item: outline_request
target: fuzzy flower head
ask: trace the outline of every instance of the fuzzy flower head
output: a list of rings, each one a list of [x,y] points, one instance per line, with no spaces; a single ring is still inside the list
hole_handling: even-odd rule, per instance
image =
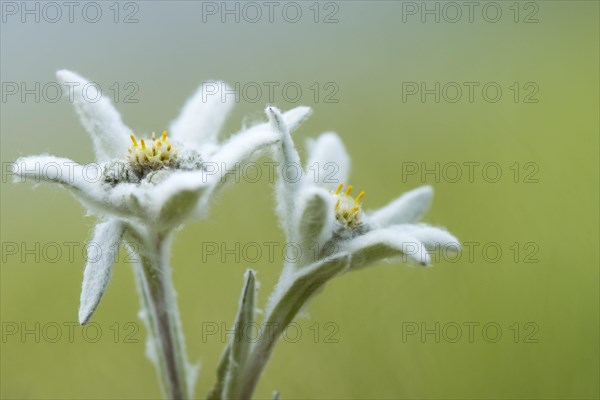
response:
[[[354,194],[352,185],[344,185],[348,180],[350,159],[339,137],[334,133],[325,133],[308,143],[308,160],[304,168],[303,179],[293,181],[286,178],[283,172],[287,167],[300,165],[300,158],[290,135],[290,130],[279,110],[269,106],[266,111],[274,130],[282,137],[275,149],[274,157],[283,165],[276,183],[277,212],[289,244],[293,242],[301,255],[293,260],[286,261],[278,282],[268,301],[264,316],[265,326],[287,326],[312,297],[322,289],[328,281],[341,274],[369,266],[381,261],[398,260],[429,266],[431,260],[429,253],[435,246],[444,246],[459,250],[458,240],[445,230],[418,222],[430,206],[434,190],[429,186],[420,187],[402,195],[377,211],[363,210],[364,190]],[[272,347],[272,343],[262,346],[256,346],[253,350],[259,360],[267,359]],[[332,169],[337,174],[332,177]]]
[[[105,218],[116,218],[135,226],[142,225],[151,230],[170,230],[191,218],[204,215],[209,199],[226,181],[223,177],[243,163],[255,158],[280,139],[267,123],[257,124],[241,131],[222,143],[218,141],[219,131],[234,102],[233,97],[214,92],[219,87],[223,93],[229,93],[231,89],[222,82],[203,83],[186,104],[178,118],[160,135],[137,135],[125,125],[108,98],[102,97],[98,102],[91,102],[84,97],[83,88],[90,82],[71,71],[62,70],[57,73],[58,80],[74,88],[73,103],[83,125],[92,138],[96,155],[95,164],[101,172],[102,179],[88,180],[85,172],[86,166],[67,159],[43,155],[19,158],[14,165],[16,181],[27,177],[59,183],[66,187],[93,213]],[[286,113],[287,122],[296,127],[311,111],[305,107],[299,107]],[[212,167],[212,173],[207,171],[208,164]],[[51,163],[55,168],[44,168]],[[216,165],[219,173],[213,173]],[[60,173],[52,175],[56,168]]]
[[[296,271],[336,254],[347,254],[350,258],[348,270],[358,269],[380,261],[398,259],[423,265],[430,265],[429,251],[436,246],[445,246],[453,250],[459,250],[459,241],[444,229],[418,223],[431,204],[434,190],[429,186],[420,187],[404,194],[379,210],[369,211],[364,209],[365,191],[355,191],[352,185],[347,185],[349,172],[350,160],[340,138],[334,133],[325,133],[308,143],[308,159],[304,171],[319,171],[315,174],[305,172],[304,179],[292,182],[280,176],[277,189],[278,214],[289,241],[300,244],[306,256],[287,266],[284,274]],[[271,106],[266,110],[275,129],[282,137],[275,155],[282,164],[299,163],[300,159],[281,113]],[[333,180],[330,172],[333,164],[337,173]],[[315,256],[314,248],[321,249]]]
[[[84,274],[79,319],[81,323],[87,322],[97,306],[110,278],[115,258],[115,247],[127,232],[152,242],[153,238],[169,236],[177,227],[190,220],[205,215],[211,198],[228,181],[222,178],[243,163],[253,160],[281,139],[280,135],[272,130],[268,123],[260,123],[244,129],[223,142],[219,142],[218,137],[221,127],[234,103],[234,98],[222,95],[232,91],[224,82],[207,82],[202,84],[185,105],[181,113],[158,138],[155,134],[137,136],[125,125],[108,98],[102,97],[97,102],[89,102],[82,90],[91,83],[72,71],[62,70],[57,72],[57,79],[73,88],[73,104],[83,126],[92,138],[95,154],[95,165],[101,173],[101,179],[89,179],[87,171],[89,164],[83,165],[65,158],[44,155],[23,157],[14,162],[14,181],[21,182],[28,178],[60,184],[68,189],[89,211],[104,220],[95,227],[92,241],[101,247],[100,257],[88,261]],[[310,114],[310,108],[298,107],[284,114],[285,122],[294,129]],[[209,163],[214,169],[207,170]],[[214,88],[222,89],[218,94]]]

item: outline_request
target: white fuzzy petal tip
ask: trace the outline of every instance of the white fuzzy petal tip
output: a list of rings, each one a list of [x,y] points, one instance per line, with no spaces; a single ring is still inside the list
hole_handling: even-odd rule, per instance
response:
[[[398,225],[391,228],[396,230],[406,232],[411,235],[431,249],[437,249],[441,248],[445,251],[459,252],[461,249],[460,241],[453,235],[445,229],[425,224],[408,224],[404,225]]]
[[[291,110],[283,113],[283,119],[289,130],[291,132],[295,131],[312,113],[312,108],[305,106],[298,106]]]
[[[399,259],[404,262],[412,261],[424,266],[430,265],[431,260],[425,243],[406,230],[389,228],[390,229],[377,229],[355,238],[344,244],[342,249],[353,255],[352,268],[356,269],[361,268],[380,261]]]
[[[103,295],[110,280],[115,259],[124,229],[123,223],[113,220],[96,225],[92,241],[93,246],[89,247],[92,251],[88,254],[88,262],[85,268],[80,301],[79,316],[79,323],[82,325],[88,322],[99,303]]]
[[[91,136],[93,141],[97,160],[104,161],[125,156],[127,152],[130,129],[124,125],[119,114],[107,96],[101,92],[99,85],[84,78],[69,70],[59,70],[56,74],[58,80],[66,86],[69,100],[73,103],[75,109],[80,118],[82,124]]]
[[[430,185],[425,185],[405,193],[384,207],[371,213],[369,217],[372,223],[378,226],[384,227],[399,224],[413,223],[419,221],[428,210],[432,203],[434,191]]]
[[[290,135],[290,130],[286,121],[280,110],[274,107],[268,107],[265,111],[269,119],[272,128],[278,135],[281,141],[282,155],[282,161],[286,164],[293,163],[300,164],[300,159]]]
[[[283,133],[291,133],[297,129],[312,113],[312,109],[310,107],[302,106],[295,107],[295,108],[284,113],[281,112],[277,107],[269,106],[264,110],[276,131]]]
[[[46,155],[40,155],[36,156],[28,156],[17,159],[12,165],[13,181],[16,183],[24,182],[28,180],[32,180],[36,182],[42,181],[54,183],[61,183],[70,186],[80,188],[91,187],[92,183],[90,179],[85,179],[81,165],[69,159]],[[100,168],[99,164],[96,168]]]
[[[278,108],[270,106],[265,109],[265,112],[273,129],[284,139],[289,134],[289,130],[281,112]]]
[[[62,184],[66,188],[89,209],[101,210],[117,213],[119,205],[109,203],[105,189],[99,176],[102,172],[102,165],[92,163],[81,165],[69,159],[43,155],[18,158],[13,164],[12,170],[14,183],[31,182],[36,183],[45,182]]]
[[[235,104],[235,94],[232,88],[224,82],[220,81],[207,81],[202,84],[187,102],[183,108],[180,115],[171,125],[170,129],[173,136],[176,140],[198,151],[202,151],[203,147],[207,145],[211,145],[215,143],[222,126],[227,116]]]
[[[348,183],[350,168],[350,158],[340,137],[335,132],[327,132],[322,134],[316,140],[308,139],[307,144],[309,157],[306,165],[306,169],[312,171],[318,171],[318,173],[307,175],[307,179],[311,179],[314,184],[325,186],[332,190],[336,188],[341,183]]]
[[[231,136],[207,161],[207,165],[212,169],[217,170],[217,175],[226,177],[229,172],[233,171],[243,163],[252,161],[264,153],[265,150],[269,148],[280,140],[280,134],[272,129],[271,123],[259,123]],[[299,124],[308,114],[310,110],[308,107],[298,107],[284,113],[279,121],[290,129],[297,128]],[[267,116],[271,113],[267,110]]]

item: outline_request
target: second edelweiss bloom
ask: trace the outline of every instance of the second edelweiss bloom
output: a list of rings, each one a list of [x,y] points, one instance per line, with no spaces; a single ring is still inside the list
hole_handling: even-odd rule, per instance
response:
[[[335,133],[326,133],[309,143],[309,158],[304,170],[300,165],[300,159],[290,135],[290,127],[281,113],[274,106],[266,109],[274,131],[281,135],[274,156],[282,165],[276,185],[277,211],[289,244],[294,244],[299,254],[293,261],[287,260],[277,283],[268,300],[261,326],[265,329],[274,328],[273,335],[262,335],[256,343],[232,340],[224,352],[217,384],[213,387],[213,393],[222,393],[221,398],[250,398],[279,336],[311,299],[333,278],[343,273],[386,259],[411,260],[423,265],[430,264],[429,249],[435,246],[445,246],[458,251],[459,244],[456,238],[443,229],[416,223],[429,207],[433,192],[431,187],[425,186],[404,194],[386,206],[373,212],[364,212],[362,203],[365,198],[365,192],[359,192],[354,198],[352,186],[343,187],[347,180],[350,162],[342,142]],[[248,271],[236,321],[238,325],[247,326],[255,321],[254,304],[255,280],[253,271]],[[302,179],[290,179],[286,171],[302,169]]]
[[[300,245],[306,255],[299,260],[286,266],[286,274],[324,258],[346,253],[351,257],[347,270],[353,270],[385,259],[411,261],[423,265],[430,265],[429,251],[437,245],[457,251],[461,248],[458,240],[445,230],[418,222],[431,205],[434,190],[429,186],[423,186],[406,193],[379,210],[367,211],[363,210],[363,201],[369,197],[362,191],[355,191],[351,185],[344,185],[348,180],[350,160],[340,138],[334,133],[325,133],[313,141],[309,141],[308,150],[309,158],[304,170],[318,171],[317,175],[306,171],[302,180],[292,182],[281,177],[277,190],[278,210],[289,240]],[[279,157],[283,164],[300,164],[300,159],[289,134],[290,130],[282,114],[273,107],[266,109],[274,129],[281,134]]]

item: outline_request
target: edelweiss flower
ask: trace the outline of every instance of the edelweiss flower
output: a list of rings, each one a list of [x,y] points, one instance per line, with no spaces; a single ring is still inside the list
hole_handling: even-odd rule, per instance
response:
[[[399,259],[408,261],[412,260],[422,265],[430,265],[429,251],[436,246],[458,251],[460,246],[458,240],[445,230],[418,222],[430,206],[434,190],[429,186],[423,186],[406,193],[379,210],[366,213],[363,208],[364,192],[360,191],[356,197],[352,197],[353,186],[344,184],[348,178],[350,160],[340,138],[334,133],[324,133],[317,139],[308,143],[308,160],[301,180],[279,179],[277,193],[279,215],[289,241],[300,245],[303,255],[285,266],[281,283],[289,282],[294,275],[301,272],[304,267],[324,259],[347,254],[350,261],[346,271],[357,269],[379,261]],[[276,131],[281,135],[279,158],[284,165],[300,165],[300,159],[290,136],[290,130],[283,115],[276,108],[268,108],[267,113]],[[331,177],[332,166],[337,173]]]
[[[45,155],[19,158],[14,165],[15,181],[23,181],[28,177],[63,184],[92,213],[99,216],[106,221],[97,225],[92,240],[99,248],[99,255],[88,262],[84,275],[79,316],[80,324],[87,322],[97,306],[110,278],[114,262],[114,254],[123,235],[127,231],[147,240],[157,236],[165,237],[186,220],[204,215],[211,196],[226,182],[227,172],[252,159],[280,139],[267,123],[258,124],[240,132],[220,145],[217,141],[219,130],[233,104],[232,96],[221,97],[223,93],[230,93],[226,85],[219,82],[218,87],[223,88],[222,94],[208,93],[206,84],[202,85],[184,107],[181,114],[158,139],[153,133],[151,138],[136,137],[123,123],[119,114],[105,96],[96,102],[90,102],[82,91],[90,82],[70,71],[62,70],[57,72],[58,79],[74,88],[72,101],[84,127],[92,137],[97,163],[82,165],[68,159]],[[295,128],[309,115],[310,108],[298,107],[284,114],[285,123]],[[215,167],[221,170],[215,174]]]
[[[342,142],[335,133],[326,133],[309,143],[309,158],[301,179],[292,179],[283,171],[300,168],[300,159],[290,136],[290,127],[278,109],[269,106],[266,111],[274,129],[281,137],[275,157],[282,164],[276,189],[277,211],[289,243],[298,246],[301,254],[292,262],[287,260],[277,284],[269,298],[262,324],[263,331],[271,334],[261,336],[256,343],[234,340],[229,343],[221,360],[217,382],[210,393],[217,398],[251,398],[259,378],[272,352],[278,337],[308,302],[329,280],[342,273],[360,268],[381,260],[407,257],[423,265],[430,264],[428,248],[438,245],[459,249],[458,240],[443,229],[416,223],[429,207],[433,192],[431,187],[425,186],[404,194],[386,206],[374,212],[364,212],[362,204],[364,191],[352,198],[352,185],[345,188],[343,182],[347,182],[350,162]],[[247,326],[255,322],[254,301],[254,273],[250,270],[246,276],[246,284],[242,293],[236,323]],[[332,170],[337,172],[336,179],[330,179]]]

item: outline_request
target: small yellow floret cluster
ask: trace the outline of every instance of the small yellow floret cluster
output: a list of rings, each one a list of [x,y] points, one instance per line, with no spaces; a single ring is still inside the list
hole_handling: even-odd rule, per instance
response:
[[[345,224],[351,229],[356,227],[361,223],[362,209],[360,201],[366,192],[361,191],[357,197],[353,198],[350,194],[353,188],[350,184],[345,192],[341,192],[345,184],[341,183],[333,194],[337,199],[335,207],[335,214],[338,221]]]
[[[157,170],[175,165],[177,156],[177,152],[172,146],[167,138],[167,131],[164,131],[160,139],[156,139],[154,132],[151,139],[148,144],[142,137],[139,142],[133,134],[130,135],[132,143],[128,150],[128,160],[136,165],[142,170]]]

